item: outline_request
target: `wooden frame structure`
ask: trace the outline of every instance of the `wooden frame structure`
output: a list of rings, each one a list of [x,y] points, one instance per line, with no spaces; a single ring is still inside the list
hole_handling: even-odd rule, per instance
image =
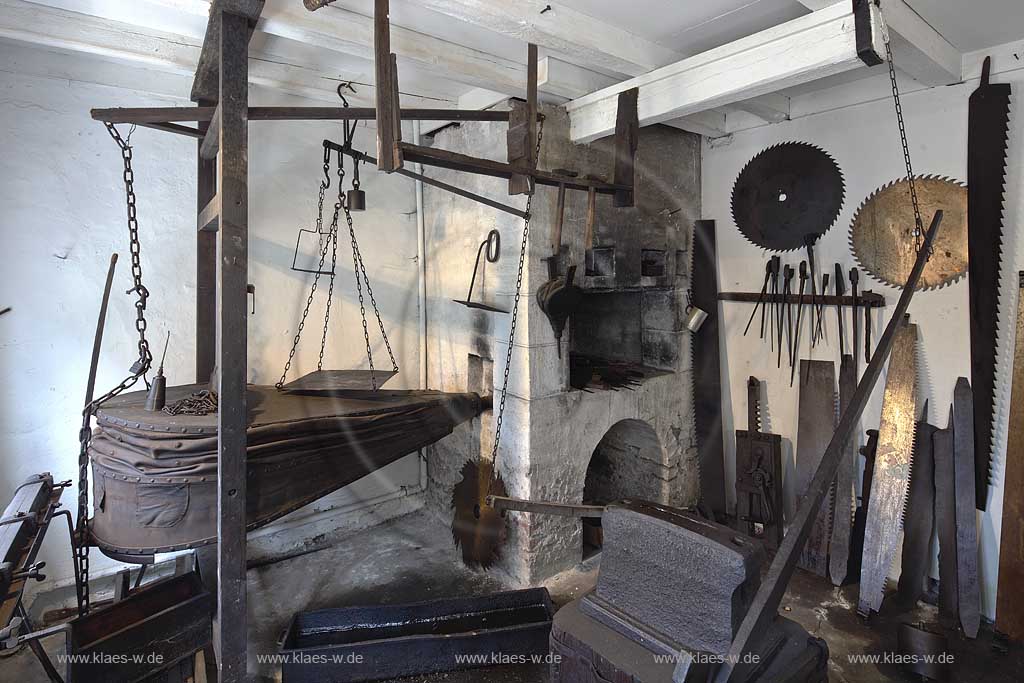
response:
[[[199,554],[206,584],[216,587],[217,620],[214,647],[221,681],[232,683],[246,678],[247,645],[246,544],[246,427],[248,219],[247,131],[249,121],[296,120],[376,120],[379,158],[324,140],[325,146],[388,172],[396,172],[524,218],[521,210],[403,168],[404,161],[509,179],[509,194],[529,194],[540,184],[614,197],[614,206],[633,206],[633,161],[638,131],[635,90],[624,92],[619,101],[613,182],[537,170],[537,47],[529,45],[528,98],[508,111],[433,109],[400,109],[395,55],[390,52],[388,0],[375,0],[375,58],[378,87],[376,108],[334,107],[250,107],[248,101],[248,45],[265,0],[214,0],[192,89],[193,107],[92,109],[92,118],[109,123],[130,123],[197,139],[196,382],[210,382],[219,392],[218,429],[218,541],[215,567],[212,552]],[[508,164],[407,143],[401,140],[401,120],[508,122]]]

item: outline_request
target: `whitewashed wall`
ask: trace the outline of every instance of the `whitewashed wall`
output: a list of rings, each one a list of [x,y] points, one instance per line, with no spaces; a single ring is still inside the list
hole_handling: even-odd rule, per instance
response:
[[[32,474],[49,470],[56,479],[76,479],[77,437],[94,327],[109,256],[120,253],[96,389],[103,392],[122,378],[135,358],[134,307],[129,295],[130,276],[120,154],[102,125],[89,117],[89,108],[115,106],[187,106],[187,99],[152,94],[145,89],[187,93],[188,79],[169,79],[80,57],[61,56],[28,48],[0,45],[4,66],[0,71],[0,225],[3,265],[0,269],[0,306],[14,309],[0,318],[0,500],[6,501],[16,485]],[[308,289],[310,277],[290,270],[297,229],[313,225],[324,137],[340,138],[340,123],[261,122],[250,125],[250,281],[256,285],[257,310],[249,325],[249,382],[273,384],[280,375]],[[151,346],[159,352],[167,329],[172,333],[165,370],[171,384],[194,382],[195,219],[195,141],[140,127],[133,136],[144,279],[151,292],[148,313]],[[370,209],[355,216],[363,257],[403,372],[388,386],[415,387],[418,383],[416,224],[413,184],[404,178],[380,176],[366,168],[361,174]],[[346,237],[342,249],[327,361],[329,367],[365,367],[365,353]],[[417,456],[411,456],[367,479],[289,516],[293,525],[317,512],[419,487],[420,471]],[[51,578],[63,581],[72,575],[66,535],[54,528],[42,552]],[[291,378],[316,368],[323,308],[315,305]],[[253,90],[254,104],[304,104],[300,101]],[[140,91],[97,84],[133,77]],[[374,337],[377,367],[387,364],[382,344]],[[362,127],[356,143],[371,147],[373,139]],[[75,507],[75,487],[64,494],[65,506]],[[300,536],[309,531],[300,524],[288,533]],[[94,573],[113,564],[95,561]],[[328,530],[343,522],[337,518],[327,521]]]
[[[703,158],[703,216],[718,221],[719,271],[721,291],[760,291],[767,254],[744,239],[735,227],[730,208],[731,186],[744,164],[765,147],[785,141],[804,141],[820,146],[836,159],[846,180],[846,201],[836,225],[818,242],[816,263],[831,270],[838,261],[846,272],[856,264],[847,242],[849,225],[858,204],[876,188],[905,174],[893,104],[887,95],[888,83],[884,72],[870,80],[793,100],[794,120],[739,133],[729,142],[705,143]],[[791,472],[797,426],[798,388],[789,388],[789,366],[777,371],[775,357],[755,334],[741,336],[752,306],[738,303],[724,303],[723,372],[724,416],[729,472],[734,472],[734,429],[746,429],[746,380],[751,374],[765,381],[770,429],[784,437],[785,470]],[[929,420],[944,427],[957,376],[970,376],[967,278],[951,286],[915,295],[909,311],[919,329],[919,405],[929,399]],[[916,91],[902,98],[915,173],[946,175],[966,182],[966,142],[968,97],[978,83],[977,78],[960,85],[923,90],[907,80],[903,84]],[[1018,235],[1024,216],[1024,192],[1020,191],[1024,166],[1024,118],[1019,109],[1020,93],[1024,92],[1024,73],[1013,59],[998,60],[993,81],[1014,83],[1006,190],[1004,264],[1001,296],[1001,330],[1013,329],[1017,296],[1016,271],[1024,267],[1024,239]],[[994,616],[1008,399],[1007,372],[1013,339],[1002,336],[999,344],[1002,369],[997,375],[998,412],[993,482],[987,512],[979,515],[980,560],[983,614]],[[836,361],[838,370],[837,322],[834,307],[826,315],[828,345],[809,350],[807,327],[802,336],[800,357]],[[890,305],[883,314],[874,316],[873,341],[877,339],[898,297],[898,291],[863,276],[860,286],[882,293]],[[878,426],[884,375],[864,414],[859,433]],[[783,254],[783,262],[797,265],[806,252]],[[965,59],[966,73],[976,72],[978,54]],[[793,512],[791,484],[787,483],[787,513]],[[851,333],[847,315],[847,344]]]

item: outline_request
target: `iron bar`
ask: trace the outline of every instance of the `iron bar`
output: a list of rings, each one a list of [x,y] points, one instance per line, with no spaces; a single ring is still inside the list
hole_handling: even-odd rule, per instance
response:
[[[396,173],[466,198],[524,219],[528,216],[526,212],[511,206],[416,172],[402,167]],[[343,153],[356,160],[370,164],[376,165],[377,161],[375,157],[352,148],[341,145],[329,140],[324,140],[324,144],[331,150]]]

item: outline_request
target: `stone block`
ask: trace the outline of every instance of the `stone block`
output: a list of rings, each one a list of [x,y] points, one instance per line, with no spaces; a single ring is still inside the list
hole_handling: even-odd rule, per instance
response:
[[[604,546],[597,587],[582,603],[583,609],[591,616],[619,630],[631,623],[641,624],[682,648],[721,655],[725,654],[759,584],[759,570],[764,558],[763,548],[754,540],[738,535],[734,530],[681,510],[645,503],[626,503],[609,506],[603,518]]]

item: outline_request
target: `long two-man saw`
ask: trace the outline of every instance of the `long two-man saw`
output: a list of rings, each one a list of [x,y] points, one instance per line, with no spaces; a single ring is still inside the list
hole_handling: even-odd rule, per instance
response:
[[[911,466],[915,429],[917,371],[916,365],[917,325],[906,323],[897,331],[890,359],[883,399],[878,444],[874,466],[871,497],[866,520],[864,545],[861,567],[858,612],[865,616],[880,608],[884,594],[885,582],[898,544]]]
[[[968,131],[968,240],[970,308],[971,378],[974,394],[974,438],[976,459],[975,480],[977,508],[986,510],[994,414],[994,387],[1002,241],[1002,218],[1009,111],[1010,85],[989,83],[991,57],[984,60],[980,86],[970,95]]]

